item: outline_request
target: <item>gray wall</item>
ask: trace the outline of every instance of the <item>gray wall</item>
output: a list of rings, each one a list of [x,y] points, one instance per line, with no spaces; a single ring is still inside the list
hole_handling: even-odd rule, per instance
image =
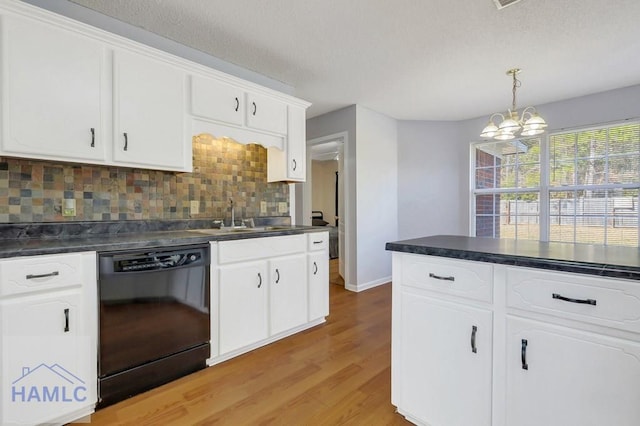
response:
[[[459,125],[454,122],[400,121],[398,125],[398,191],[399,239],[406,239],[435,234],[465,234],[466,216],[458,214],[464,208],[461,202],[468,195],[468,163],[469,143],[465,138],[461,138]]]
[[[348,136],[344,148],[344,161],[345,215],[344,221],[345,227],[345,251],[343,261],[345,265],[345,287],[357,286],[356,258],[357,254],[356,245],[357,238],[356,233],[356,214],[357,210],[356,201],[356,139],[357,135],[356,128],[356,106],[354,105],[310,119],[306,122],[307,141],[342,132],[346,132]],[[296,204],[301,205],[302,196],[296,190]],[[296,223],[304,223],[300,220],[296,219]]]
[[[391,253],[385,250],[385,243],[398,240],[398,147],[397,120],[363,107],[357,105],[356,126],[357,131],[356,146],[357,155],[356,162],[356,199],[357,211],[356,215],[357,237],[357,281],[354,290],[359,291],[391,281]]]
[[[400,121],[398,127],[399,150],[398,154],[399,210],[399,239],[438,234],[469,235],[469,157],[470,143],[480,141],[479,134],[493,110],[480,118],[456,122]],[[640,85],[562,101],[535,106],[549,125],[549,132],[640,117]]]

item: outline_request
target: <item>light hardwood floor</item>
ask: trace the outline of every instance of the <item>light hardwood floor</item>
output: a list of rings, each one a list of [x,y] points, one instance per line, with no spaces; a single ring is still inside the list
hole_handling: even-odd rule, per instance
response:
[[[359,293],[345,291],[337,274],[337,259],[331,263],[331,283],[330,288],[331,308],[327,323],[269,345],[215,366],[206,369],[99,411],[87,419],[94,425],[128,424],[133,425],[207,425],[211,424],[238,425],[403,425],[409,423],[396,413],[390,402],[391,285],[387,284]]]

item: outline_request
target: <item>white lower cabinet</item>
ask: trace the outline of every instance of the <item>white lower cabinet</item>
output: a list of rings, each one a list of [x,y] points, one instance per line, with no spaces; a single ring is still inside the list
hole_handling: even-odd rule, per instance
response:
[[[224,354],[268,337],[268,300],[267,261],[256,261],[224,266],[220,267],[217,278],[219,297],[218,313],[219,317],[219,336],[220,352]]]
[[[270,272],[269,292],[270,296],[270,333],[274,335],[303,324],[307,322],[308,312],[307,300],[308,286],[306,276],[306,252],[301,254],[274,259],[269,262]]]
[[[307,278],[309,286],[308,291],[309,320],[313,320],[319,318],[323,318],[329,314],[329,288],[327,284],[329,280],[328,250],[323,250],[308,254],[307,265]],[[328,233],[326,238],[328,241]]]
[[[308,276],[308,238],[306,234],[293,235],[215,242],[211,242],[211,334],[211,354],[210,365],[220,362],[325,321],[328,311],[315,309],[313,317],[309,315],[312,299],[319,293],[323,298],[319,306],[325,306],[323,285],[328,295],[328,274],[323,284],[319,278],[311,283]],[[315,259],[319,271],[328,269],[328,256]]]
[[[9,291],[0,297],[0,346],[1,350],[0,407],[0,424],[63,424],[93,412],[97,398],[97,335],[96,252],[70,254],[26,257],[0,261],[0,281]]]
[[[640,385],[639,282],[579,274],[449,259],[393,252],[392,367],[392,402],[412,423],[433,426],[478,425],[505,426],[640,426]]]
[[[399,358],[398,367],[399,383],[400,411],[409,418],[434,426],[439,425],[446,426],[491,425],[492,345],[492,313],[488,310],[435,299],[404,291],[401,295],[401,323],[397,354]]]
[[[570,425],[591,426],[613,425],[620,426],[638,426],[640,422],[640,344],[624,340],[537,321],[508,317],[507,322],[506,409],[506,424],[510,426],[566,426]]]

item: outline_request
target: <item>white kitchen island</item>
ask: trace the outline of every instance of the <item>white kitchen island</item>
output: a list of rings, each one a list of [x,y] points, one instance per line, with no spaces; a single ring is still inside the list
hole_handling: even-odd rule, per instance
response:
[[[393,253],[392,386],[392,402],[405,417],[414,423],[433,426],[537,426],[640,425],[640,266],[640,250],[636,248],[611,247],[450,236],[434,236],[386,244]]]

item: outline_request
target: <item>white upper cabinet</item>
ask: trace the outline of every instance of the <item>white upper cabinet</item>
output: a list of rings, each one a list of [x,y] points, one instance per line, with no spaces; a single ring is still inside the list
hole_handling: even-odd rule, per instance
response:
[[[191,170],[191,143],[185,139],[185,73],[180,69],[152,58],[118,49],[114,54],[114,134],[113,157],[115,162],[137,166],[150,166],[157,168],[172,170]]]
[[[2,16],[2,92],[3,130],[0,154],[17,155],[26,157],[65,160],[86,160],[99,163],[105,159],[103,115],[102,109],[104,74],[105,46],[97,41],[49,24],[19,16],[6,14]]]
[[[284,103],[269,97],[253,93],[247,93],[247,107],[246,112],[247,122],[247,126],[255,129],[267,131],[280,134],[287,134],[287,105]]]
[[[191,77],[191,87],[192,91],[191,102],[191,111],[194,116],[215,120],[234,125],[242,126],[244,122],[245,98],[243,90],[241,88],[213,79],[195,75]]]
[[[278,94],[272,94],[267,91],[258,93],[258,89],[221,79],[191,75],[191,105],[190,112],[194,118],[192,125],[192,134],[209,133],[215,138],[228,137],[244,144],[256,143],[268,148],[267,181],[304,182],[306,177],[306,108],[310,105],[303,101]]]
[[[288,108],[288,128],[285,149],[281,150],[275,147],[269,147],[268,152],[268,159],[267,182],[281,181],[294,182],[304,182],[306,179],[306,133],[305,108],[291,105]]]

